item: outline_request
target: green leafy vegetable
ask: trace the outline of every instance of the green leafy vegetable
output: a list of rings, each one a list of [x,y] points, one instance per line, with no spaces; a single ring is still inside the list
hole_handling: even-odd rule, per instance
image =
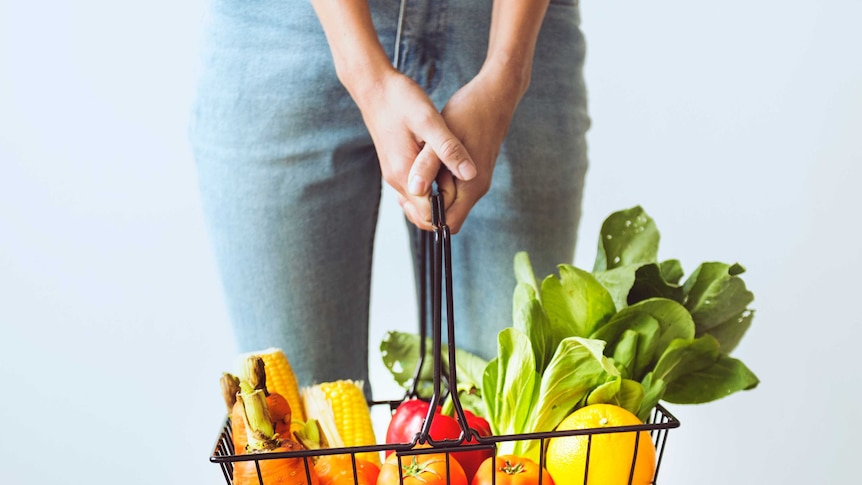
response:
[[[555,343],[569,336],[587,336],[607,321],[617,311],[612,297],[605,287],[588,272],[570,265],[559,265],[559,278],[549,276],[543,281],[541,291],[541,302],[550,322]]]
[[[496,434],[515,434],[553,430],[572,410],[593,403],[611,403],[624,407],[646,420],[659,401],[684,404],[706,403],[758,385],[758,377],[739,360],[729,356],[751,325],[754,312],[748,306],[754,299],[741,277],[745,270],[741,265],[712,262],[702,263],[683,283],[684,268],[676,258],[658,262],[659,233],[653,221],[640,206],[610,214],[602,226],[595,263],[592,273],[569,264],[558,265],[558,275],[550,275],[538,282],[526,253],[515,254],[514,271],[517,283],[512,297],[513,324],[498,334],[498,355],[489,362],[460,350],[456,352],[459,396],[481,410]],[[418,336],[390,332],[381,347],[386,365],[400,384],[408,386],[415,370],[419,344]],[[501,443],[498,452],[536,456],[539,443],[518,440]],[[430,357],[419,381],[431,381]]]
[[[586,405],[602,403],[614,404],[636,413],[639,411],[645,396],[645,391],[642,384],[633,380],[618,377],[596,387],[589,395],[587,399]]]
[[[535,294],[529,286],[518,284],[515,291],[515,301],[523,300],[513,311],[513,327],[527,335],[530,340],[536,360],[536,369],[540,374],[546,368],[550,361],[554,351],[556,343],[549,320]]]
[[[752,312],[746,308],[754,299],[753,294],[748,290],[740,276],[745,270],[740,264],[730,265],[716,262],[702,263],[687,280],[683,287],[686,297],[685,305],[691,313],[696,324],[698,336],[709,333],[719,338],[724,352],[728,353],[733,350],[750,325]]]
[[[608,342],[609,349],[616,360],[628,362],[626,375],[639,381],[653,367],[673,339],[693,339],[695,334],[695,326],[688,311],[680,304],[668,299],[654,298],[625,308],[613,316],[608,324],[595,332],[591,337]],[[627,332],[631,341],[631,332],[638,336],[635,346],[628,342],[623,342],[624,346],[620,348],[616,345],[621,336]]]
[[[594,267],[594,272],[604,271],[622,266],[656,261],[660,236],[654,222],[639,205],[630,209],[619,211],[609,216],[602,225],[597,255]]]
[[[416,334],[394,331],[390,331],[385,334],[380,346],[381,354],[384,364],[398,384],[406,389],[412,388],[414,374],[419,363],[420,337]],[[479,416],[486,415],[479,391],[482,387],[484,370],[488,362],[472,353],[456,348],[456,385],[462,405]],[[433,391],[433,367],[432,340],[426,336],[425,356],[417,385],[417,392],[420,397],[430,398]],[[442,375],[448,379],[449,361],[448,346],[444,344],[441,351]]]
[[[491,360],[486,368],[483,396],[490,416],[499,416],[504,418],[492,420],[492,431],[496,434],[506,434],[522,432],[523,421],[530,413],[534,402],[538,396],[538,384],[540,377],[536,369],[535,358],[529,338],[521,332],[513,328],[508,328],[501,331],[498,336],[498,357]],[[495,401],[493,411],[489,406],[488,400]]]
[[[618,378],[619,374],[608,358],[603,355],[604,342],[576,337],[569,337],[560,342],[548,366],[541,375],[536,371],[534,356],[529,338],[521,332],[513,328],[507,328],[500,332],[498,339],[499,355],[488,364],[485,374],[483,397],[494,434],[516,434],[541,430],[546,431],[554,429],[579,403],[583,403],[594,388],[612,379]],[[538,452],[535,441],[518,441],[501,443],[498,453],[534,456]]]

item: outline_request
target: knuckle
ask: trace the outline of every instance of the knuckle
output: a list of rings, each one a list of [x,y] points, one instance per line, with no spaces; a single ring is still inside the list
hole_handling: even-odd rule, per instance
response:
[[[439,154],[441,158],[446,159],[457,159],[461,155],[462,149],[462,145],[460,141],[455,138],[447,138],[442,141],[439,146]]]
[[[423,150],[416,158],[413,164],[412,170],[415,171],[420,170],[424,170],[431,167],[433,164],[433,158],[431,154]]]

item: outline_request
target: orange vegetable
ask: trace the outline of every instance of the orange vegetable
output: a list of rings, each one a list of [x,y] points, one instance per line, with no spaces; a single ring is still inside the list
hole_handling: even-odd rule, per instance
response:
[[[320,480],[320,485],[375,485],[379,472],[379,467],[370,461],[359,458],[355,460],[356,473],[354,476],[353,461],[350,455],[323,455],[318,458],[314,466],[314,469]]]
[[[319,481],[311,463],[311,458],[299,458],[268,459],[234,462],[233,481],[234,485],[284,485],[319,485]],[[300,449],[299,444],[291,440],[279,440],[279,445],[265,451],[270,452],[279,452],[296,451]],[[258,477],[256,463],[260,464],[260,480]]]
[[[233,485],[319,485],[319,481],[310,458],[297,457],[293,458],[265,459],[235,462]],[[248,454],[297,451],[303,449],[301,445],[293,440],[281,438],[276,434],[263,391],[258,389],[250,392],[242,392],[237,395],[237,402],[242,408],[242,420],[245,426],[248,444],[246,450]],[[258,474],[258,466],[260,470],[260,478]]]
[[[247,434],[243,418],[244,412],[242,405],[238,400],[234,406],[231,413],[231,422],[232,440],[234,447],[234,454],[246,454]]]
[[[272,418],[275,425],[275,432],[283,437],[291,437],[291,432],[290,428],[292,416],[291,408],[286,398],[280,394],[274,393],[269,393],[266,397],[266,401]]]
[[[403,456],[392,453],[386,459],[381,467],[377,485],[467,485],[466,476],[458,461],[444,453],[434,453]]]
[[[528,458],[512,455],[499,455],[487,459],[481,464],[470,485],[538,485],[540,473],[542,485],[554,485],[554,482],[547,470],[539,468],[538,464]],[[579,483],[577,479],[573,479],[573,483]]]

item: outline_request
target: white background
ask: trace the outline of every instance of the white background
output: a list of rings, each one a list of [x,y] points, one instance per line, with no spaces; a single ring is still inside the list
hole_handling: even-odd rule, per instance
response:
[[[232,366],[232,343],[198,202],[194,168],[186,139],[187,112],[193,91],[203,1],[114,2],[94,0],[61,1],[0,1],[0,398],[0,482],[22,484],[224,484],[224,478],[208,458],[224,412],[218,392],[218,376]],[[669,406],[683,423],[669,437],[659,483],[671,485],[858,483],[860,378],[859,253],[862,98],[862,2],[849,0],[673,1],[593,1],[583,2],[583,27],[589,39],[587,72],[594,125],[589,134],[591,160],[576,264],[591,268],[599,225],[610,212],[640,204],[653,216],[663,236],[660,257],[679,258],[689,273],[701,260],[738,261],[749,269],[744,278],[756,297],[754,325],[735,354],[763,379],[760,388],[701,406]],[[372,357],[384,330],[414,327],[405,230],[390,192],[386,192],[378,236],[379,253],[388,257],[375,263],[372,326]],[[376,396],[392,397],[390,380],[373,357]]]

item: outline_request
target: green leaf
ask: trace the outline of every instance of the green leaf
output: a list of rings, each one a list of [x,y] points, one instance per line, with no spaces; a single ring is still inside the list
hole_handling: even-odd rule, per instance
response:
[[[522,282],[518,282],[513,293],[513,303],[512,307],[513,325],[518,325],[519,323],[518,319],[524,307],[528,306],[534,301],[541,303],[538,294],[535,289],[531,286]]]
[[[666,389],[666,384],[663,380],[656,378],[652,372],[649,372],[641,382],[645,394],[641,404],[640,409],[636,414],[641,421],[646,422],[651,412],[659,402],[664,394]]]
[[[486,417],[491,427],[494,434],[500,434],[501,413],[500,406],[500,400],[495,398],[498,386],[501,386],[500,379],[498,358],[493,358],[486,366],[483,377],[481,395],[487,412]]]
[[[516,281],[519,283],[523,283],[533,288],[538,296],[539,290],[538,283],[527,252],[521,251],[516,253],[513,264]]]
[[[577,404],[583,400],[593,388],[605,382],[609,379],[619,377],[619,373],[603,354],[604,341],[570,337],[561,341],[550,363],[541,377],[541,385],[538,399],[532,414],[531,424],[528,428],[530,432],[551,431],[566,417]]]
[[[474,388],[469,389],[471,390],[459,390],[458,397],[459,395],[459,400],[463,408],[473,413],[474,415],[482,417],[487,420],[488,412],[481,394],[481,392]]]
[[[636,381],[618,377],[596,387],[589,395],[586,402],[587,405],[604,403],[609,404],[614,404],[624,408],[636,415],[639,411],[645,395],[644,387]]]
[[[619,211],[612,214],[604,221],[601,231],[594,271],[602,271],[626,265],[656,262],[659,242],[659,233],[653,221],[639,205],[630,209]]]
[[[686,374],[680,377],[676,381],[669,383],[663,397],[665,401],[678,404],[699,404],[713,401],[727,396],[738,391],[754,389],[759,383],[759,378],[739,360],[722,354],[716,362],[707,368]]]
[[[690,314],[682,305],[671,300],[660,298],[654,298],[629,306],[613,316],[608,323],[592,334],[590,338],[603,340],[608,343],[608,348],[613,356],[622,334],[627,330],[637,332],[639,336],[634,366],[628,367],[630,379],[640,380],[649,371],[665,350],[672,340],[679,338],[690,339],[694,337],[695,327]]]
[[[394,331],[390,331],[385,334],[380,346],[381,356],[384,364],[391,374],[398,385],[408,388],[412,385],[412,381],[419,359],[420,345],[420,337],[416,334]],[[420,376],[420,380],[433,380],[433,370],[431,353],[432,345],[426,344],[426,356]]]
[[[612,356],[615,364],[623,376],[630,377],[632,374],[632,370],[636,368],[640,335],[636,330],[626,329],[621,335],[613,347]]]
[[[677,380],[682,376],[711,366],[720,357],[720,343],[711,336],[707,335],[696,339],[674,339],[667,347],[655,366],[653,374],[667,383],[671,383]]]
[[[678,285],[684,274],[680,261],[675,259],[667,260],[660,263],[660,268],[662,276],[666,282],[676,285]]]
[[[684,298],[683,290],[678,283],[683,274],[681,266],[678,260],[668,260],[660,264],[656,263],[645,263],[626,265],[603,271],[597,271],[593,273],[594,277],[606,288],[611,295],[618,311],[630,305],[650,298],[659,297],[667,298],[682,303]]]
[[[554,338],[552,334],[552,329],[547,316],[531,287],[519,282],[516,287],[514,300],[520,304],[513,310],[513,327],[526,334],[531,341],[537,365],[536,370],[541,374],[550,360],[554,351]]]
[[[669,345],[648,377],[667,385],[661,398],[669,402],[691,404],[709,402],[742,390],[753,388],[758,382],[756,376],[741,362],[722,354],[719,343],[711,334],[694,339],[676,339]],[[642,383],[647,387],[646,377]]]
[[[690,312],[696,324],[698,336],[706,333],[718,326],[737,318],[744,313],[754,298],[752,293],[746,289],[744,281],[738,275],[744,272],[744,268],[737,264],[730,265],[717,262],[708,262],[700,265],[686,281],[683,287],[686,297],[685,306]]]
[[[717,325],[713,327],[708,331],[708,335],[712,335],[720,342],[722,353],[729,354],[734,350],[750,327],[754,314],[754,310],[745,310],[740,314],[723,323]]]
[[[640,265],[627,265],[604,271],[598,271],[593,273],[594,278],[605,287],[611,296],[614,302],[616,310],[618,311],[628,306],[628,296],[631,289],[635,283],[635,274]]]
[[[483,380],[484,370],[487,365],[487,361],[476,355],[456,347],[455,351],[457,379],[456,385],[462,389],[481,389]],[[448,346],[443,344],[443,357],[442,361],[444,366],[448,369],[449,364],[448,351]]]
[[[419,360],[420,338],[417,334],[395,331],[390,331],[385,334],[380,346],[381,356],[385,367],[389,370],[397,384],[407,389],[412,386],[412,380]],[[458,387],[481,389],[484,371],[487,364],[485,360],[469,352],[456,347],[456,375]],[[426,354],[416,391],[423,397],[429,397],[433,391],[433,373],[432,338],[426,337]],[[441,351],[441,359],[443,375],[448,376],[449,367],[448,346],[444,344]]]
[[[489,411],[492,423],[496,434],[506,434],[523,432],[539,388],[538,384],[540,377],[536,370],[535,360],[530,340],[524,333],[510,327],[498,332],[498,356],[495,360],[496,371],[490,371],[486,368],[485,377],[493,377],[496,372],[495,386],[491,395],[489,386],[483,386],[483,398]]]
[[[628,305],[652,298],[666,298],[681,303],[683,302],[683,290],[679,285],[669,282],[664,278],[664,274],[660,266],[656,263],[649,263],[641,266],[636,270],[635,281],[631,288],[627,298]]]
[[[550,275],[542,282],[542,304],[550,322],[556,343],[567,337],[573,336],[586,337],[596,328],[605,323],[616,310],[613,299],[606,289],[590,273],[570,265],[559,265],[559,278]]]

